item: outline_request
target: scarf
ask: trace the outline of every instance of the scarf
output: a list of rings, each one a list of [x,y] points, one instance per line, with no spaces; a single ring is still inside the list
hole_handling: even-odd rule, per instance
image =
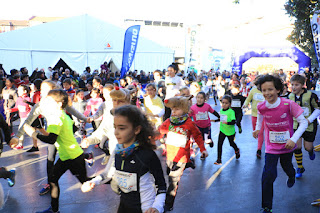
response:
[[[180,125],[184,123],[187,119],[189,117],[187,113],[181,116],[171,116],[170,118],[170,122],[175,125]]]
[[[133,144],[126,148],[125,147],[124,149],[122,144],[117,144],[116,147],[115,152],[116,154],[122,156],[120,157],[125,158],[132,154],[135,149],[136,151],[136,149],[139,145],[139,144],[137,141],[133,143]]]

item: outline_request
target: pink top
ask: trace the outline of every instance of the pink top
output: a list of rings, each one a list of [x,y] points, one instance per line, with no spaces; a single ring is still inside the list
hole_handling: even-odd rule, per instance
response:
[[[293,117],[297,118],[303,113],[303,109],[297,104],[293,101],[284,98],[280,98],[281,101],[278,107],[272,108],[266,108],[266,101],[260,102],[257,107],[258,113],[262,115],[264,120],[264,124],[265,150],[266,153],[275,154],[280,154],[289,153],[293,151],[296,147],[296,146],[291,150],[285,148],[287,140],[291,138],[294,132],[293,127]]]
[[[25,103],[24,100],[29,101],[27,102],[31,102],[31,98],[28,96],[21,96],[19,97],[18,97],[14,108],[11,109],[11,112],[14,112],[19,111],[19,117],[22,118],[26,118],[31,110],[30,106],[28,105],[30,104]]]
[[[102,98],[98,97],[99,98],[93,98],[89,99],[87,105],[86,104],[86,109],[84,113],[85,116],[88,116],[90,113],[91,111],[92,116],[97,111],[99,107],[103,102]],[[100,120],[102,119],[102,115],[101,117],[96,120]]]
[[[211,123],[210,118],[208,112],[212,113],[215,111],[209,104],[205,103],[204,104],[202,107],[198,107],[197,104],[195,104],[191,107],[191,111],[193,111],[189,114],[191,118],[192,117],[197,126],[201,128],[206,128],[211,126]]]

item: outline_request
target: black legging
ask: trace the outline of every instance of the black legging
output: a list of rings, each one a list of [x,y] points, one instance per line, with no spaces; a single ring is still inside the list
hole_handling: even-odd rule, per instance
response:
[[[230,136],[226,136],[225,134],[220,131],[218,141],[218,160],[222,161],[221,160],[222,154],[222,148],[225,138],[227,137],[229,141],[231,147],[233,147],[235,151],[238,151],[239,150],[237,146],[234,141],[235,135],[235,134]]]
[[[84,154],[81,154],[80,156],[72,160],[69,160],[63,161],[59,158],[56,164],[54,165],[52,175],[49,176],[49,181],[51,188],[51,206],[53,211],[55,212],[59,210],[59,198],[60,190],[58,182],[61,176],[68,170],[70,170],[73,175],[82,183],[83,183],[88,180],[87,175],[84,158]]]
[[[5,178],[6,179],[11,177],[11,172],[10,171],[6,171],[8,170],[4,167],[0,167],[0,178]]]
[[[49,183],[49,178],[51,175],[53,171],[55,158],[56,156],[57,150],[54,144],[48,144],[47,162],[47,169],[48,185]],[[89,154],[90,153],[83,153],[85,159],[88,159],[90,157]]]

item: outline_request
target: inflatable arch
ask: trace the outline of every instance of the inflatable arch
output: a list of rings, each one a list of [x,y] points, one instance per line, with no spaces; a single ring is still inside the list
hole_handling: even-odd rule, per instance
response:
[[[241,73],[242,71],[242,65],[252,57],[289,57],[299,65],[299,73],[305,72],[304,71],[304,69],[307,68],[311,69],[311,59],[296,47],[294,45],[293,47],[277,48],[255,48],[251,49],[248,51],[235,57],[235,59],[232,67],[232,71]]]

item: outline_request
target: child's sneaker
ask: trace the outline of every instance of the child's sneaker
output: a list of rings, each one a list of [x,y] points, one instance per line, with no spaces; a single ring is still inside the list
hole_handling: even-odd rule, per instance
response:
[[[35,152],[40,150],[38,149],[40,148],[36,147],[33,146],[32,148],[27,151],[28,152]]]
[[[48,193],[49,192],[51,187],[50,188],[50,184],[45,184],[45,186],[40,190],[39,195],[43,195]]]
[[[263,213],[271,213],[272,211],[272,209],[270,209],[266,207],[267,208],[262,209],[263,211]]]
[[[186,168],[190,168],[195,169],[195,160],[192,158],[190,158],[190,162],[187,162],[186,164]]]
[[[208,145],[209,144],[210,147],[212,148],[214,145],[214,141],[213,143],[212,139],[209,139],[205,141]]]
[[[173,210],[173,207],[168,207],[166,204],[164,207],[164,212],[168,212]]]
[[[89,158],[84,160],[89,164],[87,165],[91,168],[93,166],[94,162],[94,156],[92,150],[89,154],[88,152],[89,156]]]
[[[8,184],[11,188],[12,187],[15,185],[15,167],[13,170],[12,168],[9,172],[11,173],[9,178],[7,178]]]
[[[23,149],[23,145],[20,144],[18,145],[12,149],[16,150],[20,150]]]
[[[261,159],[261,153],[262,155],[261,150],[257,150],[256,157],[257,155],[257,158]]]
[[[296,173],[296,178],[301,178],[302,176],[302,174],[305,170],[304,166],[303,168],[297,168]]]
[[[287,181],[287,185],[289,189],[290,188],[295,184],[295,176],[291,177],[289,177]]]
[[[241,158],[240,157],[240,150],[239,148],[236,152],[235,150],[236,158],[237,159]]]
[[[55,212],[53,211],[51,205],[49,208],[43,211],[39,211],[35,213],[60,213],[59,209],[57,212]]]
[[[314,160],[315,158],[315,154],[312,150],[312,152],[309,152],[309,156],[310,160]]]
[[[213,164],[218,165],[222,165],[222,163],[220,159],[219,159]]]

